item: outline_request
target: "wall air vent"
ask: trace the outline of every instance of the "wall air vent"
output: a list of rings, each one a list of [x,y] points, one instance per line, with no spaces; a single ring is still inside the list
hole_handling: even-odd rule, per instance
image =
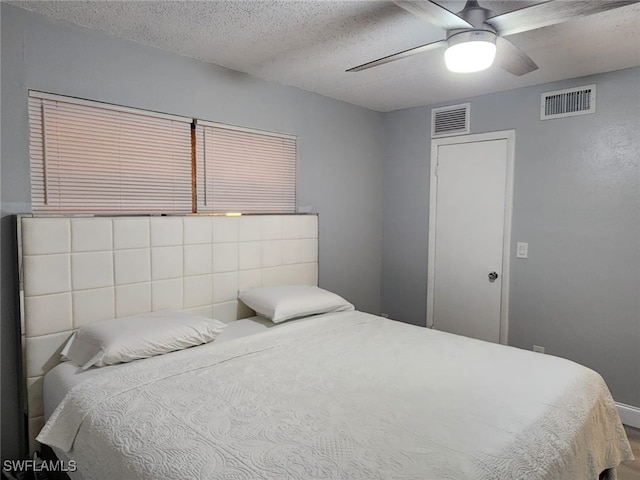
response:
[[[589,114],[595,112],[596,88],[596,84],[543,93],[541,97],[541,120]]]
[[[432,138],[455,135],[468,134],[470,131],[470,103],[454,105],[432,109]]]

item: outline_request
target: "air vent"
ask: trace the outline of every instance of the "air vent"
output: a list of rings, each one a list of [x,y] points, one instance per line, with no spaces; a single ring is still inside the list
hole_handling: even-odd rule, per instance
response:
[[[462,104],[436,108],[432,109],[432,138],[463,134],[469,133],[470,103]]]
[[[543,93],[541,97],[541,120],[543,120],[588,114],[595,112],[596,84],[585,86]]]

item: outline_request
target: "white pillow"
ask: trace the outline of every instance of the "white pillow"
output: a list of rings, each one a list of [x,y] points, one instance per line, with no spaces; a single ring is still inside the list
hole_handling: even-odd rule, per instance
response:
[[[227,325],[220,321],[180,311],[162,311],[96,322],[79,328],[66,344],[61,355],[84,369],[93,366],[104,366],[136,360],[166,353],[213,341]]]
[[[293,285],[289,286],[253,287],[239,291],[239,299],[262,316],[267,317],[275,323],[283,322],[287,320],[325,313],[354,310],[354,306],[343,298],[336,294],[315,286],[303,285]]]

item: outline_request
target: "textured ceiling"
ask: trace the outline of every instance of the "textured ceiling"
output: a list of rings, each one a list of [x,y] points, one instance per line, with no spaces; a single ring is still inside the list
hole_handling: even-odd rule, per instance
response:
[[[445,69],[441,50],[428,52],[357,73],[345,73],[346,69],[386,55],[444,38],[445,32],[388,1],[278,1],[274,0],[222,1],[12,1],[6,2],[57,19],[250,74],[262,79],[293,86],[379,111],[388,111],[443,102],[460,98],[636,66],[640,66],[640,3],[560,24],[508,37],[539,65],[540,69],[521,77],[515,77],[495,66],[483,72],[471,74],[453,74]],[[480,1],[481,5],[500,13],[538,3],[534,1]],[[465,2],[457,0],[439,2],[451,11],[461,11]]]

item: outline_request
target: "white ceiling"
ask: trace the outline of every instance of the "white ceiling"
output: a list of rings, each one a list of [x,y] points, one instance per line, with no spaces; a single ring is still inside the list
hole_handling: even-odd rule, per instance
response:
[[[199,1],[64,1],[51,1],[8,1],[13,5],[85,27],[250,74],[262,79],[293,86],[379,111],[390,111],[410,107],[433,104],[466,97],[636,66],[640,66],[640,3],[560,24],[508,37],[538,64],[539,70],[520,77],[513,76],[494,65],[486,71],[472,74],[453,74],[445,69],[441,50],[424,53],[357,73],[346,73],[345,69],[403,50],[444,38],[445,32],[388,1],[344,0],[279,1],[275,0]],[[481,5],[491,9],[497,14],[540,2],[520,0],[508,1],[480,0]],[[441,0],[440,4],[452,11],[460,11],[464,5],[463,0]]]

